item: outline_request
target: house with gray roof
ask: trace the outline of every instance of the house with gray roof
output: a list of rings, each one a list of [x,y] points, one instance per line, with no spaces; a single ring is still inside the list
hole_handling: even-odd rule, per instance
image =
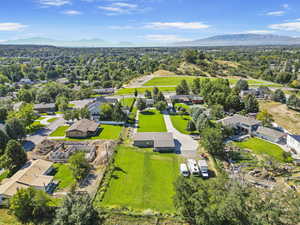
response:
[[[41,103],[39,104],[35,104],[34,106],[34,110],[38,112],[39,113],[51,113],[55,112],[56,108],[56,107],[55,103]]]
[[[169,132],[140,132],[135,134],[133,139],[134,141],[133,145],[139,147],[150,148],[154,148],[154,151],[161,152],[171,152],[175,150],[175,144],[173,136],[173,134]]]
[[[261,122],[253,118],[237,114],[235,114],[235,115],[227,117],[217,121],[217,122],[222,124],[223,126],[241,130],[244,131],[245,131],[249,134],[251,134],[255,131],[256,131],[259,126],[260,126]]]
[[[272,142],[277,143],[285,144],[286,142],[286,135],[285,133],[271,128],[260,126],[259,126],[257,130],[254,133],[256,136],[261,138]]]

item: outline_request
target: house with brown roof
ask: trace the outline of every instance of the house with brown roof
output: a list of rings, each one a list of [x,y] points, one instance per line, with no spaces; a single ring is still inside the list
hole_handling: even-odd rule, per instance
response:
[[[52,186],[53,182],[53,176],[48,175],[53,171],[53,163],[42,159],[37,159],[39,160],[35,160],[27,162],[24,167],[17,172],[11,177],[5,180],[0,186],[0,205],[5,199],[9,199],[15,194],[16,194],[18,189],[32,187],[36,189],[41,190],[48,192]]]
[[[154,148],[154,151],[161,152],[167,152],[174,151],[175,149],[175,144],[173,136],[173,134],[169,132],[139,132],[134,135],[134,141],[133,145],[139,147],[150,148]]]
[[[99,129],[99,125],[97,122],[90,120],[86,119],[82,119],[74,123],[66,132],[66,136],[70,138],[85,138],[94,136],[98,133]]]

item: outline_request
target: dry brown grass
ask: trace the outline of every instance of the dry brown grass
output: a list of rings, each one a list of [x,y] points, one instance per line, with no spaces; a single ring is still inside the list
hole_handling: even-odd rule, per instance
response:
[[[230,67],[237,68],[238,68],[238,67],[240,64],[236,62],[228,61],[219,60],[215,60],[216,62],[222,65],[226,65]]]
[[[165,76],[169,76],[176,75],[175,73],[167,70],[158,70],[154,72],[153,75]]]
[[[264,109],[268,111],[273,117],[276,123],[287,130],[292,133],[299,134],[300,134],[300,113],[294,110],[288,109],[288,108],[285,104],[277,103],[279,102],[267,101],[260,101],[260,110]]]

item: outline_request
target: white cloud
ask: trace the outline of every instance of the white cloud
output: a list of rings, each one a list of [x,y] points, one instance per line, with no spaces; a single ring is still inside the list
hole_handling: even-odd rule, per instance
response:
[[[289,5],[288,4],[284,4],[283,3],[282,8],[288,9],[289,7]]]
[[[75,10],[65,10],[67,11],[63,11],[62,13],[68,15],[81,15],[82,13],[82,12]]]
[[[44,6],[62,6],[67,4],[71,4],[71,0],[38,0],[39,3]]]
[[[151,23],[150,23],[145,26],[146,28],[159,29],[168,29],[172,28],[179,29],[205,29],[210,27],[210,26],[205,24],[201,22],[153,22]]]
[[[127,25],[125,26],[111,26],[107,27],[110,29],[117,30],[127,30],[134,29],[138,28],[133,26]]]
[[[6,40],[0,40],[0,43],[4,43],[8,41]]]
[[[115,2],[111,4],[106,6],[99,6],[98,8],[107,12],[106,15],[115,15],[126,14],[130,14],[140,12],[146,9],[138,8],[140,7],[136,4],[127,3],[123,2]]]
[[[269,28],[277,30],[294,31],[300,32],[300,21],[298,22],[290,22],[286,23],[276,24],[269,25]]]
[[[273,11],[271,12],[267,12],[266,15],[269,16],[281,16],[285,14],[285,11]]]
[[[26,25],[25,25],[18,23],[0,23],[0,31],[18,31],[26,27],[28,26]]]
[[[153,35],[148,35],[144,36],[145,39],[149,41],[153,41],[168,42],[174,42],[187,41],[191,40],[191,39],[180,37],[176,35],[172,35],[158,34],[151,34]]]
[[[246,31],[246,33],[251,34],[269,34],[274,32],[275,31],[267,30],[248,30],[250,31]]]

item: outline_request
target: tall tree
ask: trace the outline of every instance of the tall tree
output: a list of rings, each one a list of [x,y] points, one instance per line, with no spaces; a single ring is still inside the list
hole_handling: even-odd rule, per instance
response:
[[[103,220],[98,213],[93,207],[93,202],[88,193],[84,192],[70,192],[65,198],[61,207],[56,210],[56,215],[54,221],[54,225],[101,225],[103,222]]]
[[[10,212],[21,222],[26,224],[30,222],[34,224],[41,224],[44,222],[50,222],[53,215],[53,211],[49,204],[51,200],[44,191],[34,189],[33,187],[30,187],[26,189],[18,189],[16,194],[10,199]]]
[[[3,154],[7,143],[9,140],[8,136],[6,134],[3,130],[0,129],[0,156]]]
[[[256,98],[252,95],[248,95],[244,98],[244,102],[245,110],[247,113],[255,113],[259,112],[259,104]]]
[[[19,142],[15,140],[9,140],[6,146],[4,153],[0,158],[0,163],[3,168],[8,169],[11,175],[15,173],[17,171],[25,164],[27,160],[27,156],[24,150]]]
[[[87,176],[91,168],[91,167],[85,157],[85,153],[83,152],[77,152],[70,157],[68,161],[70,163],[70,167],[76,180],[80,182],[81,181]]]
[[[236,87],[234,88],[240,92],[242,90],[248,90],[249,88],[247,80],[241,79],[239,79],[235,86]]]
[[[206,150],[212,154],[219,155],[223,155],[224,153],[224,138],[221,129],[217,128],[215,128],[207,127],[201,131],[201,144]]]
[[[142,110],[146,109],[147,105],[146,107],[146,103],[144,99],[140,99],[140,97],[137,101],[137,109],[141,111],[144,111]]]
[[[272,101],[273,100],[277,102],[286,103],[286,98],[284,92],[280,89],[275,89],[277,90],[273,93],[272,97]]]
[[[194,78],[191,89],[193,94],[198,95],[200,92],[200,80],[201,79],[197,78],[195,80]]]
[[[257,114],[257,119],[261,121],[262,121],[262,125],[265,126],[270,127],[272,126],[272,122],[274,122],[273,116],[269,113],[268,112],[265,108],[264,110],[263,110]]]
[[[25,127],[24,126],[21,120],[16,118],[13,118],[8,120],[7,119],[5,129],[8,136],[13,139],[21,139],[25,137],[26,135]]]

